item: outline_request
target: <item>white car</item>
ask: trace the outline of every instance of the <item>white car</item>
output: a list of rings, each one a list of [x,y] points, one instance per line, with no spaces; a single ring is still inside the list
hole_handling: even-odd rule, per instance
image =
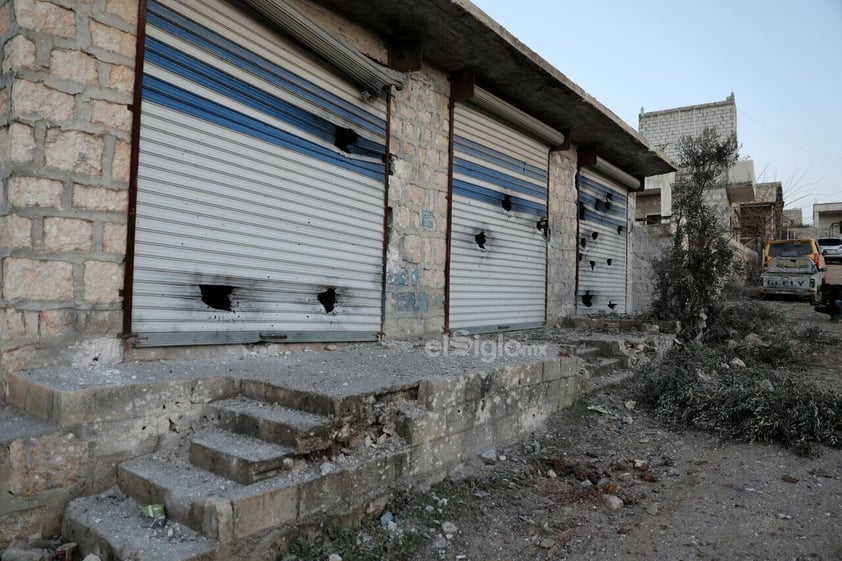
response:
[[[825,262],[842,262],[842,237],[838,236],[832,236],[830,237],[823,237],[817,239],[819,250],[825,258]]]

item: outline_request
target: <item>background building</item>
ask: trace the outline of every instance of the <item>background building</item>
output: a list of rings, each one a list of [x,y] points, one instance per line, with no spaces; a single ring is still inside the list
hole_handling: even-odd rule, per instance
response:
[[[816,236],[821,236],[840,235],[842,232],[842,202],[834,203],[813,204],[813,226],[816,230]]]

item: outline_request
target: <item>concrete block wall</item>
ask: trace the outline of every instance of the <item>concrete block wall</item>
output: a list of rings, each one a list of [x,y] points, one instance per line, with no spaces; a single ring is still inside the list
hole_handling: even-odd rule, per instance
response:
[[[703,194],[703,200],[706,206],[712,209],[719,218],[720,226],[730,233],[732,223],[736,223],[736,207],[731,204],[728,197],[727,189],[723,186],[707,189]]]
[[[675,162],[678,158],[678,141],[685,136],[695,136],[699,134],[706,128],[716,128],[721,136],[736,135],[737,129],[737,116],[735,100],[733,93],[723,101],[651,112],[640,112],[639,117],[639,131],[649,142],[652,146],[661,151],[670,159]]]
[[[629,244],[629,276],[628,286],[629,290],[628,309],[629,313],[642,313],[650,310],[654,299],[655,276],[653,265],[655,259],[663,257],[664,252],[671,245],[674,228],[674,224],[661,224],[647,225],[636,223],[630,227]]]
[[[131,110],[137,19],[137,0],[110,0],[99,2],[74,2],[66,0],[5,0],[0,7],[0,40],[2,44],[2,76],[0,82],[0,257],[0,373],[57,363],[83,364],[121,359],[122,296],[130,161]]]

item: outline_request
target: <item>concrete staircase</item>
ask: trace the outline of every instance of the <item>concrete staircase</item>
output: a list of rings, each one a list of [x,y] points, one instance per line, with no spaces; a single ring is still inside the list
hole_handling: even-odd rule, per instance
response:
[[[543,416],[571,401],[587,379],[630,367],[628,344],[624,339],[589,336],[559,344],[556,361],[537,362],[459,377],[435,378],[417,385],[394,387],[385,392],[340,396],[296,389],[257,379],[213,383],[208,402],[201,409],[201,423],[172,444],[118,463],[116,473],[117,486],[101,494],[75,499],[67,506],[62,528],[65,539],[84,544],[84,554],[95,553],[104,561],[207,561],[251,559],[264,538],[325,514],[344,516],[355,512],[415,474],[429,473],[473,449],[501,439],[505,441],[539,421],[532,404],[549,404]],[[371,447],[357,446],[374,426],[382,428],[384,407],[390,403],[401,404],[391,409],[393,433],[384,444]],[[164,528],[152,528],[152,520],[142,516],[142,505],[163,504],[168,518]],[[183,383],[194,390],[199,384]],[[145,402],[155,401],[146,393]]]
[[[550,328],[539,337],[557,343],[562,353],[580,358],[584,361],[584,368],[594,383],[600,378],[616,378],[623,372],[660,360],[673,345],[676,322],[662,321],[650,322],[639,319],[616,317],[583,317],[572,318],[572,327],[557,326]]]
[[[390,446],[357,455],[339,454],[340,412],[356,411],[358,419],[367,417],[359,411],[366,406],[361,399],[334,400],[254,382],[244,384],[241,395],[214,401],[205,406],[205,426],[181,441],[178,446],[128,460],[117,466],[118,487],[99,495],[77,499],[69,505],[62,525],[66,539],[86,544],[86,553],[96,553],[105,561],[124,561],[141,552],[143,561],[200,561],[238,558],[236,550],[226,551],[226,545],[317,514],[348,511],[353,501],[384,491],[396,481],[394,464],[405,462],[406,449],[397,441]],[[141,516],[142,505],[164,504],[169,536],[149,527],[152,521]],[[343,439],[354,439],[354,430],[344,426]],[[340,455],[342,462],[326,461]]]
[[[241,397],[214,402],[209,407],[209,414],[215,418],[215,426],[195,434],[190,438],[189,457],[191,463],[201,468],[246,485],[277,474],[283,467],[286,459],[288,465],[295,458],[330,451],[332,444],[332,422],[330,418],[263,401]]]
[[[616,340],[608,340],[596,338],[587,338],[560,345],[561,349],[572,356],[576,356],[584,360],[584,367],[591,377],[596,377],[620,370],[625,370],[629,368],[630,362],[629,357]]]
[[[43,434],[10,436],[6,440],[37,455],[43,465],[55,466],[56,476],[36,480],[26,463],[0,462],[0,470],[10,474],[8,488],[34,489],[26,498],[28,510],[53,500],[39,512],[61,515],[63,538],[78,543],[81,557],[93,552],[105,561],[233,561],[277,558],[290,531],[301,524],[323,521],[325,517],[358,518],[370,505],[377,514],[385,494],[419,479],[436,478],[487,449],[510,443],[540,427],[551,414],[573,403],[589,383],[583,359],[551,343],[535,345],[536,355],[501,356],[491,364],[470,355],[431,355],[410,344],[392,347],[358,346],[336,351],[304,352],[285,357],[122,364],[97,369],[60,368],[10,374],[7,379],[9,404],[44,422]],[[164,504],[168,521],[158,527],[141,513],[143,505]],[[570,349],[591,359],[589,345],[575,344]]]

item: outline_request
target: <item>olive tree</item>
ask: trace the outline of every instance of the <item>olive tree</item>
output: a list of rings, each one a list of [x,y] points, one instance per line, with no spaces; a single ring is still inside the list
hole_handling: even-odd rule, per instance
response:
[[[718,301],[723,289],[731,280],[738,266],[735,249],[730,245],[727,225],[711,206],[705,204],[705,192],[724,183],[725,173],[738,159],[738,147],[735,136],[721,138],[715,129],[708,128],[697,136],[685,136],[679,142],[678,171],[673,190],[673,212],[675,227],[671,245],[661,258],[655,261],[655,294],[654,311],[660,317],[680,320],[684,337],[700,337],[704,329],[705,319],[715,313]]]

